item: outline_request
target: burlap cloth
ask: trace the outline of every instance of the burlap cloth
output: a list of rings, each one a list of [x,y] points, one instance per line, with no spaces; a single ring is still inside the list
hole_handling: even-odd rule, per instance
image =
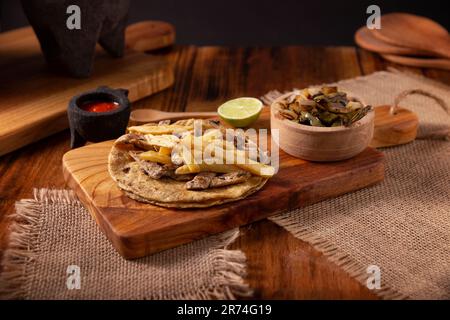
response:
[[[298,238],[308,242],[365,285],[369,276],[367,269],[371,264],[381,268],[381,289],[373,291],[384,298],[450,299],[450,142],[444,139],[448,133],[450,118],[441,105],[431,98],[415,94],[402,100],[400,105],[416,112],[420,119],[419,140],[406,145],[382,149],[386,156],[386,172],[385,181],[372,187],[273,217],[272,221],[285,228]],[[420,89],[443,100],[444,104],[450,105],[450,88],[417,76],[395,72],[379,72],[368,76],[339,82],[339,87],[355,94],[373,106],[391,104],[400,93],[410,90]]]
[[[18,201],[10,238],[10,246],[4,254],[3,264],[4,268],[0,281],[1,298],[40,299],[232,299],[239,295],[248,296],[251,292],[243,280],[246,269],[246,256],[240,251],[223,249],[240,235],[236,229],[141,259],[130,261],[123,259],[114,249],[73,193],[65,190],[55,190],[41,189],[35,191],[35,199]],[[80,266],[80,289],[68,289],[67,282],[70,275],[66,271],[70,265]]]

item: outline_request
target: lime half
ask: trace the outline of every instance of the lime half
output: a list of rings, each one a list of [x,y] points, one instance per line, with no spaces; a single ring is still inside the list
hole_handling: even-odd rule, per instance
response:
[[[239,98],[228,101],[220,106],[218,109],[218,113],[221,118],[228,123],[234,127],[238,127],[240,128],[247,127],[257,120],[261,112],[263,105],[261,101],[255,98],[243,97],[244,98]]]

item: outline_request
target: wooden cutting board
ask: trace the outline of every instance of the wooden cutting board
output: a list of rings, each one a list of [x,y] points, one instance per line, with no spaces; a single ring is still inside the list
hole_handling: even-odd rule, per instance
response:
[[[384,167],[383,154],[369,147],[359,155],[349,160],[332,163],[312,163],[292,157],[280,150],[280,170],[261,190],[245,199],[235,202],[204,209],[193,209],[185,210],[169,209],[138,202],[127,197],[118,188],[109,175],[107,168],[107,159],[113,142],[109,141],[90,145],[70,151],[63,156],[64,177],[69,187],[73,189],[95,219],[98,224],[120,254],[128,259],[141,257],[180,245],[262,219],[285,210],[298,208],[372,185],[384,179]],[[268,128],[268,112],[258,122],[257,126]]]
[[[138,49],[144,48],[159,47],[170,44],[174,37],[174,33],[165,22],[153,22],[155,28],[151,29],[141,23],[127,30],[127,37],[132,41],[127,44],[128,50],[124,58],[116,59],[111,57],[99,49],[96,56],[93,75],[87,79],[77,79],[52,73],[47,70],[38,42],[31,28],[24,28],[0,34],[0,66],[1,70],[0,87],[1,106],[0,111],[0,156],[33,142],[68,128],[66,110],[68,102],[72,96],[84,91],[94,89],[101,85],[105,85],[116,88],[125,88],[129,90],[129,97],[132,102],[169,87],[174,81],[172,68],[164,56],[153,56],[133,51],[134,46]],[[163,32],[156,32],[162,28]]]

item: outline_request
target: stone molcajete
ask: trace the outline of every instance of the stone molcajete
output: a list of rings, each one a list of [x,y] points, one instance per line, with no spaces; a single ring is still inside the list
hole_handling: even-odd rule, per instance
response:
[[[39,40],[45,58],[51,67],[57,70],[62,70],[74,77],[87,77],[91,74],[95,53],[95,49],[97,42],[109,53],[115,57],[123,57],[125,45],[125,30],[130,1],[124,0],[21,0],[25,13]],[[71,29],[67,27],[67,21],[71,15],[67,13],[68,7],[76,5],[80,8],[79,28]]]

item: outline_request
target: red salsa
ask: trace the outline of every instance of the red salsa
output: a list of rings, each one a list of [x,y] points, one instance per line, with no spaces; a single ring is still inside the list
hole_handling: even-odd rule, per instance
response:
[[[82,109],[89,112],[106,112],[111,111],[116,109],[120,106],[117,102],[103,101],[90,101],[92,102],[87,102],[82,105],[81,108]]]

